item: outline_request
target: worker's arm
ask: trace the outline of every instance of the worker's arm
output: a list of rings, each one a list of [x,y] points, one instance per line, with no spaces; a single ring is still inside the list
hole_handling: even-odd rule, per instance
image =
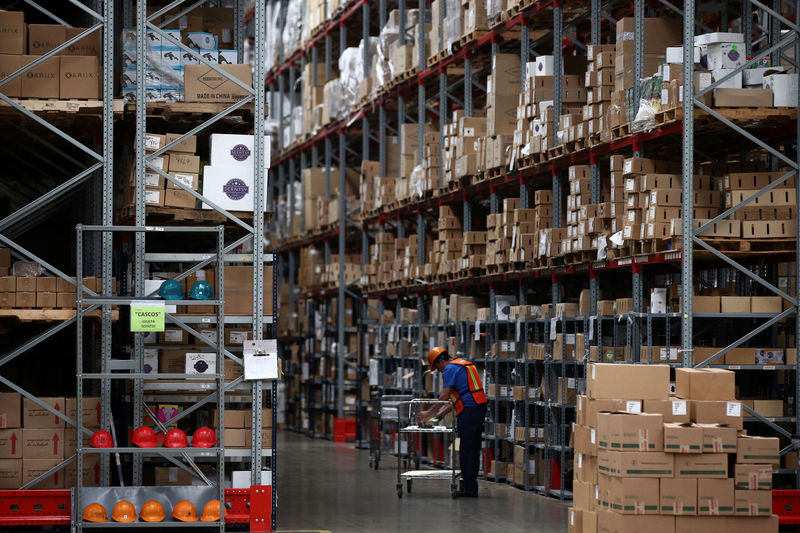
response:
[[[440,418],[449,413],[452,408],[451,404],[449,403],[450,393],[450,387],[444,387],[438,399],[440,401],[448,401],[447,405],[442,406],[438,404],[434,405],[427,409],[420,412],[417,418],[419,423],[424,423],[433,418]]]

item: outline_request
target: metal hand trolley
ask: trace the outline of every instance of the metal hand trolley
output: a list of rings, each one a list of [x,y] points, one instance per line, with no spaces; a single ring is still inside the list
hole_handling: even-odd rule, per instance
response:
[[[416,422],[416,409],[428,404],[449,405],[450,401],[444,401],[425,399],[411,399],[413,400],[400,402],[397,409],[398,437],[397,448],[398,452],[397,471],[397,483],[396,487],[398,498],[402,498],[403,492],[403,481],[405,481],[407,492],[411,493],[413,480],[450,480],[451,497],[456,498],[458,489],[458,482],[461,472],[455,469],[455,456],[454,445],[456,433],[455,417],[452,426],[439,425],[435,426],[419,426]],[[424,470],[420,469],[419,451],[414,448],[414,439],[409,437],[417,434],[440,434],[448,437],[450,453],[450,469],[434,469]],[[407,452],[403,454],[402,447],[403,442],[407,442]],[[411,470],[412,458],[415,464],[416,470]]]
[[[407,401],[412,399],[413,395],[381,395],[370,400],[370,412],[373,423],[377,428],[377,434],[374,427],[370,429],[370,449],[369,464],[370,468],[378,469],[384,442],[383,441],[386,421],[393,424],[399,419],[397,412],[400,401]]]

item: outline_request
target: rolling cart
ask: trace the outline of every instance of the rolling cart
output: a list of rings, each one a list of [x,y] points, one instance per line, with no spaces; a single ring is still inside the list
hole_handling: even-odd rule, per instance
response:
[[[403,481],[405,481],[407,492],[411,493],[413,480],[450,480],[451,497],[455,498],[458,490],[458,481],[461,471],[455,469],[455,457],[454,444],[456,432],[455,419],[452,426],[442,425],[431,426],[425,425],[417,425],[416,416],[422,406],[431,404],[448,405],[449,401],[444,401],[424,399],[413,399],[408,401],[401,401],[397,408],[398,440],[397,482],[396,487],[398,498],[402,498],[403,492]],[[420,456],[419,451],[415,449],[413,436],[421,434],[439,434],[447,437],[449,442],[450,456],[450,469],[437,469],[421,470],[420,465]],[[407,447],[407,453],[402,453],[403,441]],[[411,469],[412,460],[416,469]]]
[[[384,434],[386,423],[396,424],[398,417],[398,406],[400,402],[410,400],[414,397],[410,395],[384,395],[377,396],[370,401],[370,410],[372,419],[374,425],[370,433],[370,446],[369,467],[378,471],[381,454],[384,448]]]

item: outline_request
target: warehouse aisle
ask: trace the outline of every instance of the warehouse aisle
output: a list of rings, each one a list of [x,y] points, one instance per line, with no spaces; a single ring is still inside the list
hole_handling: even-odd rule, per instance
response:
[[[398,499],[395,490],[396,463],[393,457],[384,461],[379,472],[368,469],[368,450],[354,450],[353,444],[336,444],[318,439],[310,439],[289,431],[280,431],[278,439],[280,457],[278,473],[278,530],[321,530],[336,533],[382,533],[397,532],[408,533],[428,529],[437,533],[461,533],[499,531],[506,533],[529,531],[561,533],[566,531],[566,507],[518,490],[489,483],[481,483],[480,498],[451,500],[447,483],[436,481],[415,484],[411,495]]]

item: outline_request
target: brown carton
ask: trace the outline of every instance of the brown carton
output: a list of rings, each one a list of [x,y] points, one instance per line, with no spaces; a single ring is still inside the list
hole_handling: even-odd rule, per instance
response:
[[[689,403],[687,400],[675,399],[667,400],[645,400],[643,411],[649,413],[656,413],[661,414],[665,423],[677,423],[682,424],[691,422]]]
[[[57,293],[36,293],[36,307],[44,309],[51,309],[57,307]]]
[[[34,429],[24,428],[22,434],[22,439],[23,457],[30,459],[63,459],[64,455],[64,429]]]
[[[172,173],[176,172],[197,174],[200,170],[200,161],[199,156],[191,154],[176,152],[170,153],[169,164],[169,172]]]
[[[188,209],[192,209],[196,207],[197,200],[192,194],[186,191],[168,187],[164,193],[164,207],[171,207]]]
[[[91,487],[95,487],[100,485],[100,459],[98,454],[88,454],[84,456],[83,465],[83,471],[82,482],[84,486]],[[65,487],[73,487],[77,485],[76,473],[77,471],[75,463],[71,463],[64,468]]]
[[[57,293],[56,298],[56,307],[62,309],[74,309],[76,306],[76,295],[73,291],[72,293]]]
[[[703,453],[703,429],[699,426],[688,424],[681,424],[667,423],[663,425],[664,439],[664,451],[672,453],[685,454],[694,454]]]
[[[180,350],[160,350],[159,355],[158,368],[160,373],[184,373],[185,371],[186,351]]]
[[[28,24],[28,53],[32,55],[42,55],[62,44],[66,41],[66,26],[58,24]]]
[[[0,428],[16,428],[21,427],[21,394],[14,392],[8,392],[6,393],[0,393]]]
[[[16,292],[16,307],[26,309],[32,308],[36,307],[36,292]]]
[[[583,530],[583,523],[582,519],[583,515],[583,511],[579,509],[571,508],[568,511],[568,533],[581,533]],[[496,473],[499,475],[504,475],[499,472]],[[492,461],[493,465],[496,461]]]
[[[613,414],[609,416],[610,420],[609,448],[613,450],[647,452],[658,452],[664,450],[664,425],[662,416],[658,414],[650,414],[646,413],[632,414]],[[598,415],[599,420],[602,415]],[[602,442],[598,444],[602,446]]]
[[[193,135],[188,137],[169,150],[169,152],[183,152],[193,154],[197,152],[197,136]],[[171,133],[166,133],[166,144],[173,142],[183,136],[183,134]]]
[[[18,55],[0,54],[0,81],[18,70],[23,66],[22,56]],[[10,97],[20,97],[21,93],[21,77],[24,77],[24,74],[1,86],[3,94]],[[3,36],[0,32],[0,47],[2,47]],[[2,17],[2,13],[7,13],[0,10],[0,20]]]
[[[727,478],[728,472],[728,459],[727,454],[674,454],[675,461],[674,465],[676,478]]]
[[[675,533],[726,533],[725,527],[726,523],[725,519],[714,518],[707,516],[679,516],[675,518]]]
[[[725,520],[725,533],[777,533],[779,529],[779,518],[776,514],[768,517],[727,517]]]
[[[174,467],[155,467],[155,484],[158,486],[187,486],[192,484],[192,474],[180,468]]]
[[[244,448],[246,445],[247,437],[250,432],[249,430],[241,429],[236,429],[226,428],[224,431],[224,444],[226,448]]]
[[[768,464],[735,464],[735,485],[736,489],[749,490],[772,490],[772,466]]]
[[[51,57],[25,73],[21,77],[20,92],[20,96],[27,98],[60,98],[60,57]],[[39,58],[39,55],[22,55],[22,65],[26,65]]]
[[[100,397],[83,397],[82,420],[83,426],[89,428],[101,428],[101,401]],[[66,413],[67,417],[77,422],[77,398],[66,398]]]
[[[736,462],[740,464],[767,464],[778,465],[780,462],[779,443],[779,439],[774,437],[739,436],[737,440],[737,451]]]
[[[612,477],[610,481],[608,496],[611,510],[619,514],[654,515],[659,513],[659,478],[638,478]]]
[[[61,462],[60,460],[42,459],[23,459],[23,465],[22,480],[23,484],[27,484],[42,475],[56,466]],[[37,484],[34,488],[39,489],[53,489],[64,488],[65,484],[64,471],[60,470]]]
[[[674,455],[661,452],[631,452],[601,451],[598,455],[598,467],[599,469],[603,458],[603,454],[608,454],[612,471],[616,475],[626,477],[673,477],[674,473],[674,463],[673,459]]]
[[[660,516],[610,514],[612,515],[614,527],[613,532],[622,533],[651,533],[655,532],[664,533],[675,533],[675,521],[674,517]]]
[[[770,516],[772,513],[772,495],[771,491],[752,490],[735,490],[735,516]]]
[[[236,102],[250,95],[250,93],[218,72],[203,65],[187,65],[184,70],[185,90],[185,101],[190,102]],[[252,86],[252,65],[225,65],[219,67],[225,72],[241,81],[247,86]]]
[[[31,429],[62,428],[66,425],[63,419],[38,405],[28,398],[24,398],[22,415],[23,421],[23,427]],[[41,397],[37,399],[59,412],[65,412],[65,399],[62,397]]]
[[[697,424],[703,431],[703,453],[735,453],[737,448],[737,428],[713,424]]]
[[[645,400],[650,399],[669,399],[669,383],[670,367],[666,365],[601,364],[596,363],[591,365],[590,375],[587,381],[587,392],[589,397],[601,399],[612,399],[625,398]]]
[[[725,425],[739,429],[743,429],[743,412],[741,403],[737,401],[702,401],[690,400],[691,417],[692,421],[698,424],[718,424]]]
[[[704,368],[700,369],[688,368],[677,368],[675,372],[676,380],[676,397],[695,400],[733,400],[735,396],[735,373],[727,370]]]
[[[0,10],[0,54],[20,55],[26,53],[26,46],[27,28],[24,22],[24,13],[21,11],[10,11]],[[5,89],[4,87],[3,93],[9,96]]]
[[[730,516],[734,514],[734,485],[732,479],[715,479],[701,478],[697,480],[698,486],[698,514],[708,516]]]
[[[102,31],[94,31],[87,36],[68,46],[66,50],[62,51],[60,55],[65,56],[91,56],[98,57],[102,54],[101,39]],[[89,28],[74,27],[65,29],[65,42],[82,33]]]
[[[659,513],[663,515],[697,515],[697,490],[698,492],[697,480],[693,479],[669,478],[662,478],[660,481],[660,500]]]
[[[101,95],[102,74],[98,56],[61,56],[60,61],[60,67],[59,98],[64,99],[99,99]]]
[[[19,427],[14,429],[6,429],[0,430],[0,459],[21,459],[23,456],[23,438],[22,434],[23,430]]]
[[[23,461],[20,459],[0,459],[0,488],[5,489],[18,489],[23,485],[22,480],[22,468]]]

